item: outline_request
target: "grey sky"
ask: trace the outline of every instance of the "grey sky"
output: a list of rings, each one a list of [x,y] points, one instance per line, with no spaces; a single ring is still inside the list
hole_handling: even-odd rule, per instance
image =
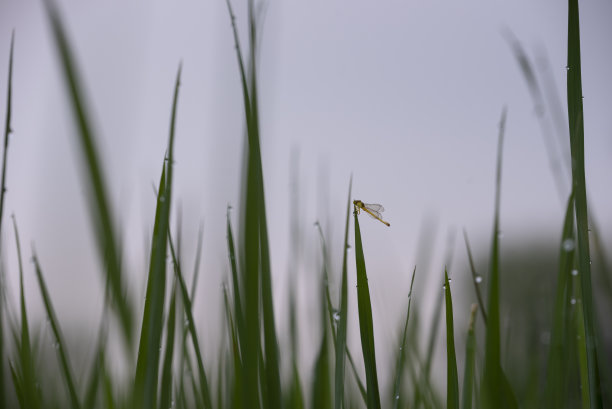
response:
[[[561,227],[563,206],[555,190],[534,108],[520,70],[501,32],[509,27],[533,58],[545,54],[550,62],[550,77],[562,99],[565,95],[567,4],[555,0],[479,1],[270,1],[266,9],[260,60],[262,145],[276,290],[282,290],[288,254],[289,176],[291,150],[299,151],[301,208],[304,229],[318,219],[330,228],[335,245],[339,244],[349,175],[354,174],[354,198],[384,204],[391,229],[365,219],[362,224],[368,269],[385,273],[369,277],[375,299],[396,307],[382,295],[395,286],[406,287],[414,264],[418,229],[424,217],[436,217],[441,235],[435,256],[441,259],[446,231],[465,227],[478,244],[488,239],[492,217],[497,128],[503,105],[509,108],[504,158],[501,224],[505,240],[519,240],[530,234],[556,241]],[[184,64],[178,115],[176,203],[183,204],[187,257],[191,257],[199,221],[205,219],[205,271],[220,285],[226,266],[224,219],[226,203],[238,204],[243,122],[239,78],[225,1],[206,0],[178,2],[60,2],[85,83],[121,224],[135,287],[145,267],[145,233],[151,230],[154,206],[151,184],[158,177],[166,143],[173,83],[179,60]],[[16,214],[27,258],[30,243],[34,241],[61,314],[71,317],[101,302],[100,282],[72,141],[72,123],[41,3],[36,1],[0,0],[0,112],[4,115],[10,30],[16,29],[13,135],[10,146],[8,195],[5,215]],[[581,3],[581,24],[588,197],[610,244],[612,197],[610,190],[612,135],[610,64],[612,60],[612,6],[609,1],[597,0]],[[12,289],[17,285],[13,239],[7,217],[3,234]],[[246,33],[245,2],[233,1],[242,35]],[[313,231],[305,230],[309,240],[306,256],[312,259],[318,246]],[[39,299],[30,274],[29,298],[35,306]],[[62,289],[77,289],[67,297]]]

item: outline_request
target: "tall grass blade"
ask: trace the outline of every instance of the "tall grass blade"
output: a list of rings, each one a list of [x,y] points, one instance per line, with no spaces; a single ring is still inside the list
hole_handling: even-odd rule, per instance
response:
[[[408,305],[402,338],[400,344],[398,357],[396,363],[396,369],[393,394],[394,409],[398,409],[399,408],[401,396],[400,396],[402,381],[402,376],[404,372],[404,368],[406,357],[406,349],[408,326],[410,315],[412,296],[412,292],[416,271],[416,267],[415,265],[412,275],[409,293],[408,294]]]
[[[348,297],[347,283],[348,239],[352,192],[352,174],[349,181],[349,186],[345,224],[343,251],[343,258],[340,294],[339,319],[337,325],[337,335],[335,343],[335,366],[334,389],[334,409],[341,409],[344,396],[345,358],[345,352],[347,339]]]
[[[134,406],[152,408],[156,406],[161,342],[163,327],[163,319],[166,285],[166,264],[170,211],[172,192],[173,159],[176,117],[181,71],[181,67],[179,66],[176,79],[171,114],[167,156],[164,160],[158,193],[156,211],[151,250],[149,270],[137,365],[136,369]]]
[[[175,274],[178,281],[181,297],[187,317],[187,324],[195,353],[198,367],[199,383],[199,393],[195,393],[195,398],[202,402],[201,407],[208,409],[212,408],[212,401],[202,357],[195,325],[193,314],[192,302],[187,289],[182,272],[175,253],[172,239],[170,235],[168,238],[171,254],[175,267]]]
[[[462,402],[461,409],[472,409],[472,396],[475,382],[474,381],[475,354],[476,350],[476,344],[474,328],[478,306],[476,303],[472,305],[466,343],[465,365],[464,370],[462,397]]]
[[[4,144],[2,166],[2,178],[0,188],[0,234],[2,231],[2,227],[4,204],[6,189],[7,157],[9,136],[12,131],[11,125],[12,113],[12,81],[13,63],[14,41],[14,29],[11,36],[11,41],[9,57],[9,63],[7,87],[7,102],[4,137]],[[6,406],[6,396],[4,374],[4,295],[5,290],[4,269],[0,273],[0,407]]]
[[[133,326],[132,306],[127,296],[127,291],[123,280],[120,253],[111,210],[106,181],[101,168],[98,150],[96,146],[97,138],[94,133],[85,103],[84,94],[77,68],[73,56],[73,51],[67,36],[57,8],[53,0],[45,0],[44,2],[61,64],[61,69],[64,77],[78,132],[76,141],[80,148],[81,160],[87,172],[89,193],[90,213],[95,230],[99,255],[108,281],[110,285],[113,303],[116,309],[128,350],[131,346]]]
[[[13,379],[20,379],[15,384],[16,388],[20,389],[22,393],[21,400],[23,403],[21,408],[36,409],[41,407],[41,399],[40,392],[37,381],[36,372],[34,365],[34,358],[31,344],[28,319],[25,298],[23,276],[23,267],[19,235],[14,215],[13,222],[19,268],[20,290],[21,328],[20,338],[17,342],[17,348],[19,356],[19,366],[17,369],[17,378],[14,374]]]
[[[355,233],[355,250],[357,281],[357,296],[361,341],[365,367],[367,390],[367,405],[368,409],[381,409],[375,354],[374,334],[371,303],[366,269],[360,230],[357,213],[358,212],[354,211]]]
[[[233,365],[232,393],[231,396],[233,400],[231,407],[240,408],[244,407],[244,403],[242,399],[242,386],[240,383],[242,380],[242,365],[239,347],[236,327],[232,318],[231,309],[226,286],[224,284],[223,288],[224,302],[226,314],[228,331],[231,342],[231,357]]]
[[[234,313],[236,324],[237,339],[239,340],[244,332],[244,324],[243,311],[241,299],[240,285],[234,241],[230,218],[230,206],[228,206],[227,213],[227,241],[230,264],[231,272],[233,297],[234,303]]]
[[[569,337],[568,328],[570,315],[571,279],[571,272],[573,268],[575,252],[574,217],[574,198],[573,194],[569,197],[567,205],[564,224],[560,246],[560,257],[552,325],[549,356],[548,361],[544,402],[549,409],[564,407],[567,397],[567,388],[566,381],[568,377],[567,370],[567,357],[571,352],[568,348],[568,341]]]
[[[488,317],[486,329],[485,363],[481,389],[481,402],[483,408],[517,408],[516,398],[503,372],[501,364],[500,312],[499,290],[499,223],[503,142],[507,112],[505,107],[501,116],[499,132],[495,192],[495,209],[490,261],[490,270],[488,292]]]
[[[573,189],[575,196],[575,207],[577,234],[578,264],[579,275],[581,279],[582,303],[588,371],[589,393],[592,408],[602,407],[597,354],[597,337],[595,325],[595,311],[592,291],[587,207],[584,152],[584,124],[581,67],[579,15],[578,0],[568,0],[568,36],[567,93],[570,141],[572,162]]]
[[[321,318],[320,322],[322,330],[321,342],[315,363],[313,378],[311,405],[312,409],[332,409],[332,398],[330,371],[329,342],[329,335],[326,300],[327,275],[326,268],[326,261],[324,256],[323,265],[323,274],[321,278],[320,298],[321,312]],[[332,321],[330,325],[334,325]]]
[[[444,286],[446,311],[447,355],[447,409],[459,409],[459,398],[458,375],[455,349],[452,299],[450,286],[450,282],[448,277],[448,273],[445,269],[445,284]]]
[[[44,305],[54,337],[55,341],[54,345],[58,353],[63,375],[69,394],[72,408],[77,409],[82,408],[77,394],[74,380],[67,355],[67,350],[63,335],[60,328],[51,300],[46,284],[44,280],[40,265],[37,257],[34,252],[33,260]]]
[[[172,372],[174,349],[177,310],[176,307],[176,297],[177,291],[175,278],[173,285],[166,324],[166,329],[165,333],[166,343],[160,387],[161,387],[159,405],[159,409],[164,409],[171,408],[173,384],[173,379]]]

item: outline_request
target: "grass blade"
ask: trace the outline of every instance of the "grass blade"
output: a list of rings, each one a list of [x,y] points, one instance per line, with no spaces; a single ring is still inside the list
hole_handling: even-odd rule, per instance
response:
[[[172,257],[175,267],[175,274],[178,281],[180,293],[187,317],[187,324],[195,353],[197,362],[200,385],[200,389],[199,394],[196,394],[195,398],[202,401],[202,407],[209,409],[212,408],[212,402],[206,374],[204,367],[193,315],[192,303],[185,284],[180,265],[177,261],[172,239],[169,235],[168,239]]]
[[[448,273],[445,269],[445,283],[444,287],[445,293],[446,315],[447,349],[447,409],[459,409],[459,398],[458,375],[454,339],[454,331],[453,316],[452,299],[450,286],[450,282],[448,277]]]
[[[475,360],[476,344],[474,328],[478,305],[473,303],[471,310],[468,332],[466,342],[465,364],[463,381],[462,402],[461,409],[472,409],[472,394],[474,386],[474,372]]]
[[[367,405],[368,409],[380,409],[380,398],[376,366],[373,323],[368,281],[362,244],[357,212],[354,210],[355,234],[355,248],[357,283],[357,296],[361,341],[365,367],[367,390]]]
[[[23,402],[22,407],[36,409],[41,407],[41,400],[40,391],[37,384],[33,353],[31,346],[29,327],[25,298],[23,278],[23,268],[20,243],[19,234],[14,215],[13,218],[13,223],[17,252],[20,282],[20,298],[21,320],[21,333],[20,338],[17,343],[17,348],[19,356],[19,368],[17,368],[18,376],[13,376],[14,381],[19,378],[19,383],[15,382],[15,387],[22,391],[22,396],[20,400]]]
[[[573,189],[575,196],[575,207],[577,234],[578,269],[581,280],[582,302],[588,372],[589,391],[591,407],[596,408],[602,407],[597,355],[597,337],[595,325],[595,312],[592,291],[587,207],[584,153],[584,124],[581,67],[579,15],[578,0],[569,0],[568,15],[568,40],[567,91],[568,111],[572,166]]]
[[[573,268],[575,251],[574,220],[574,198],[572,193],[569,198],[567,205],[564,224],[560,246],[560,258],[552,326],[551,337],[551,344],[548,361],[544,403],[550,408],[562,408],[565,401],[567,388],[565,384],[567,377],[567,356],[571,353],[568,349],[567,341],[569,337],[568,328],[570,313],[570,301],[571,293],[570,288],[571,272]]]
[[[159,408],[164,409],[171,407],[173,383],[172,378],[172,369],[174,349],[176,322],[176,317],[177,313],[176,308],[176,295],[177,291],[176,286],[176,280],[175,278],[172,290],[165,333],[166,341],[166,346],[163,365],[161,381],[160,388],[161,386]]]
[[[352,174],[349,183],[349,187],[347,203],[347,209],[345,221],[345,227],[343,249],[343,258],[340,297],[339,319],[337,325],[337,335],[335,345],[335,369],[334,388],[335,392],[334,405],[334,409],[340,409],[342,405],[344,394],[345,362],[345,355],[347,335],[348,296],[347,283],[348,237],[350,216],[352,191]]]
[[[404,367],[406,355],[406,345],[411,305],[413,284],[416,272],[416,265],[412,274],[412,275],[409,293],[408,294],[408,304],[405,323],[397,361],[396,362],[396,371],[394,383],[393,399],[394,403],[394,409],[398,409],[400,402],[400,391],[402,383],[402,375],[404,371]]]
[[[68,390],[72,406],[72,408],[77,409],[82,408],[78,398],[72,373],[68,359],[66,345],[51,300],[46,284],[44,280],[38,259],[34,253],[33,260],[38,281],[45,308],[55,340],[55,346],[59,356],[64,379]]]
[[[476,294],[481,313],[482,314],[485,325],[487,321],[486,312],[484,308],[484,303],[480,288],[480,284],[482,281],[482,276],[478,275],[476,272],[471,250],[466,230],[464,229],[463,231],[470,268],[472,275],[472,281],[474,284]]]
[[[87,171],[89,193],[90,213],[96,234],[99,256],[105,268],[106,279],[109,283],[112,295],[112,299],[119,318],[128,350],[131,345],[133,324],[132,309],[123,280],[119,248],[111,210],[106,181],[103,175],[96,143],[97,138],[94,134],[85,104],[84,93],[73,56],[73,52],[66,34],[57,8],[52,0],[45,0],[46,10],[51,26],[53,36],[61,63],[61,69],[64,77],[78,132],[76,141],[80,148],[81,159]]]
[[[329,346],[329,336],[326,299],[327,276],[326,265],[326,261],[324,256],[323,265],[323,273],[321,277],[320,301],[321,311],[321,322],[322,334],[321,341],[315,364],[313,379],[311,405],[312,409],[331,409],[332,405],[332,397],[330,377]],[[333,321],[329,323],[333,326]]]
[[[6,113],[2,167],[2,179],[0,187],[0,234],[2,231],[2,227],[5,194],[6,190],[7,157],[9,136],[12,131],[11,125],[12,113],[12,79],[13,65],[14,43],[14,29],[11,36],[11,41],[9,57],[9,63],[7,87],[7,104]],[[4,270],[0,271],[0,407],[6,407],[6,398],[4,374],[4,293],[5,289]]]
[[[499,222],[501,187],[501,178],[503,143],[506,119],[506,109],[504,108],[500,122],[497,158],[494,226],[492,240],[490,262],[490,270],[488,292],[488,317],[486,329],[485,363],[481,389],[481,402],[483,408],[517,408],[516,398],[503,372],[501,365],[500,313],[499,288]]]
[[[151,248],[150,261],[144,310],[135,380],[134,406],[152,408],[156,406],[160,350],[163,327],[163,318],[166,282],[166,262],[171,200],[172,196],[173,155],[177,106],[181,72],[181,67],[179,67],[174,88],[167,156],[164,160],[157,199],[156,213]]]

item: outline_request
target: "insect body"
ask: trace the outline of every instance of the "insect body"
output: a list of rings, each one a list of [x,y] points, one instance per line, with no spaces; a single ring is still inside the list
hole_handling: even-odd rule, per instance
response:
[[[383,206],[379,204],[371,204],[365,203],[360,200],[354,200],[353,203],[355,207],[358,215],[362,210],[372,217],[376,219],[389,227],[391,224],[383,220],[381,214],[384,210]]]

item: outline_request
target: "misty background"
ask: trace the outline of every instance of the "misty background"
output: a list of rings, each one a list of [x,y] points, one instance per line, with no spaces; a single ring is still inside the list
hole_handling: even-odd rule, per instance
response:
[[[436,297],[442,297],[442,275],[447,252],[454,255],[449,271],[454,283],[467,283],[455,314],[464,321],[475,298],[470,285],[461,229],[468,232],[480,272],[485,273],[493,216],[494,183],[498,125],[504,105],[508,111],[504,149],[501,204],[502,260],[514,259],[523,250],[546,242],[553,270],[570,183],[568,174],[561,175],[562,189],[558,191],[550,168],[537,110],[509,42],[509,31],[523,45],[547,90],[556,92],[565,116],[565,86],[567,6],[562,1],[542,0],[445,2],[371,1],[268,1],[262,8],[259,66],[262,150],[278,331],[285,331],[288,272],[298,270],[300,312],[306,317],[318,317],[318,306],[312,302],[321,263],[320,248],[314,221],[320,221],[332,249],[333,272],[338,273],[349,177],[353,175],[353,198],[384,205],[391,228],[369,219],[361,223],[378,346],[382,350],[396,341],[413,267],[418,263],[415,296],[423,311],[430,314]],[[204,337],[203,353],[210,358],[215,353],[221,317],[221,286],[229,270],[225,238],[226,206],[233,205],[233,222],[237,222],[244,135],[242,98],[230,21],[224,0],[94,3],[58,1],[87,93],[122,240],[130,288],[135,297],[143,297],[155,205],[152,184],[158,180],[168,134],[173,81],[180,61],[184,64],[178,109],[173,225],[181,208],[184,260],[190,273],[200,222],[204,225],[203,267],[194,310]],[[73,137],[74,130],[44,10],[40,1],[0,0],[0,112],[4,113],[11,30],[15,30],[13,129],[9,149],[7,197],[2,246],[10,302],[19,293],[15,246],[9,216],[14,213],[19,226],[24,256],[28,260],[35,244],[60,321],[94,337],[103,303],[103,288]],[[612,3],[602,0],[581,3],[582,66],[585,119],[585,150],[588,199],[604,245],[612,244],[612,164],[611,67]],[[35,320],[45,319],[31,264],[26,265],[26,298]],[[299,215],[300,255],[291,255],[291,212]],[[246,2],[233,1],[238,27],[246,45]],[[359,337],[354,313],[349,321],[349,345]],[[548,110],[542,119],[549,130],[558,125]],[[355,287],[354,263],[349,264],[349,289]],[[318,337],[305,331],[301,344]],[[353,290],[350,308],[356,310]]]

